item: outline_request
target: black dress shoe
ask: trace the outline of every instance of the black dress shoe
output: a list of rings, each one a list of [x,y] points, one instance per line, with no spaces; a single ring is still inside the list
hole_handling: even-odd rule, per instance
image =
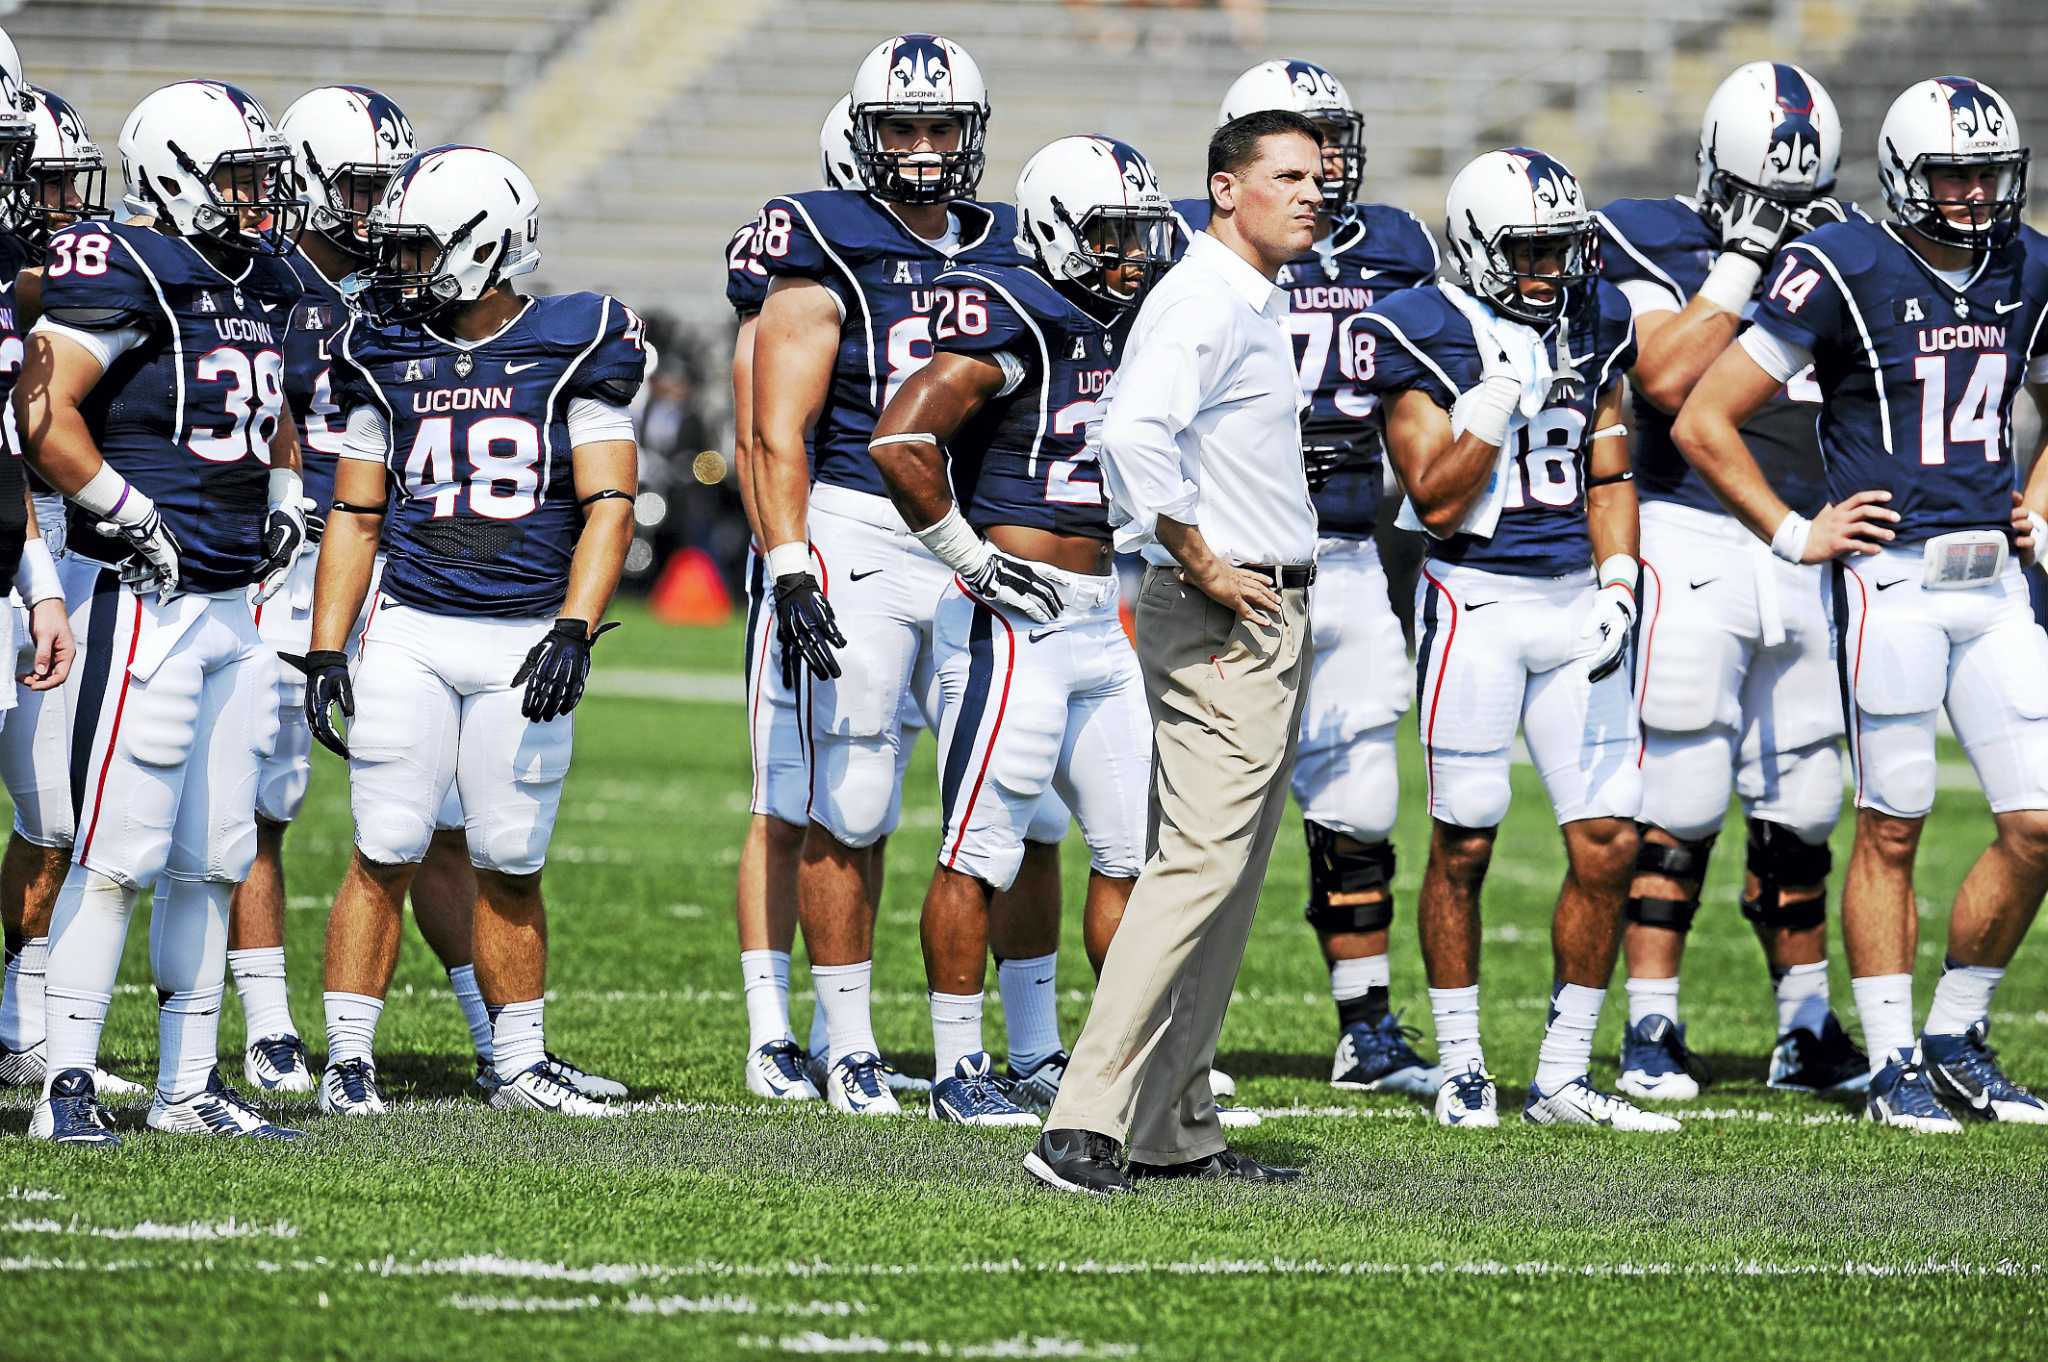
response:
[[[1183,1163],[1160,1165],[1132,1162],[1128,1168],[1131,1179],[1172,1179],[1183,1178],[1228,1179],[1258,1183],[1281,1183],[1295,1181],[1303,1175],[1300,1169],[1267,1166],[1246,1155],[1227,1149],[1215,1155]]]
[[[1131,1181],[1122,1170],[1122,1145],[1105,1135],[1083,1129],[1045,1130],[1024,1162],[1027,1171],[1047,1185],[1062,1191],[1108,1196],[1132,1191]]]

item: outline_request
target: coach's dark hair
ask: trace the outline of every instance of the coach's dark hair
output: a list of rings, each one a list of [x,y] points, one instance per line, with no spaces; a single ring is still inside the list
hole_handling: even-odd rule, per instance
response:
[[[1208,177],[1212,180],[1217,173],[1240,173],[1259,158],[1262,141],[1267,137],[1288,134],[1305,136],[1320,148],[1323,140],[1321,131],[1315,123],[1301,114],[1287,110],[1270,109],[1258,111],[1233,120],[1215,129],[1208,146]]]

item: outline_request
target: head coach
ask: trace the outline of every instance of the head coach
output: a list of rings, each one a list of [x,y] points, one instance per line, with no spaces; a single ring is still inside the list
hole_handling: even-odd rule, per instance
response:
[[[1028,1171],[1064,1191],[1128,1191],[1132,1178],[1211,1176],[1273,1182],[1297,1177],[1228,1150],[1207,1079],[1284,805],[1311,656],[1307,600],[1316,542],[1316,519],[1302,463],[1295,353],[1286,325],[1289,296],[1273,282],[1280,268],[1310,246],[1320,203],[1320,139],[1314,124],[1292,112],[1263,111],[1221,126],[1208,144],[1211,222],[1142,304],[1095,429],[1119,550],[1141,552],[1147,566],[1136,611],[1138,651],[1155,731],[1149,856],[1106,959],[1090,1013]]]

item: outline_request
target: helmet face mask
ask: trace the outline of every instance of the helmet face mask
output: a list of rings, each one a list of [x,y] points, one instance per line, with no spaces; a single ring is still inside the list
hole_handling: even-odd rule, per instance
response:
[[[1330,112],[1313,115],[1312,120],[1322,132],[1324,169],[1322,187],[1326,212],[1339,213],[1353,202],[1362,183],[1366,160],[1363,117],[1354,112]],[[1332,174],[1333,162],[1341,158],[1341,173]]]
[[[422,325],[461,301],[461,285],[451,268],[459,251],[479,249],[471,235],[486,215],[481,211],[444,243],[431,228],[421,225],[391,225],[382,220],[381,209],[372,213],[369,225],[371,265],[358,278],[362,283],[352,302],[374,325]]]
[[[1083,267],[1081,274],[1068,273],[1067,281],[1117,308],[1133,308],[1173,260],[1173,217],[1169,208],[1091,206],[1076,220],[1055,195],[1052,201],[1055,212],[1072,232],[1077,245],[1070,253],[1069,272],[1077,260]]]
[[[56,232],[76,222],[101,218],[107,214],[106,187],[107,171],[104,159],[95,151],[91,156],[54,162],[37,159],[32,168],[33,183],[29,212],[19,232],[40,252]]]
[[[306,92],[288,108],[279,125],[296,161],[292,187],[307,207],[307,225],[336,250],[358,262],[370,259],[368,220],[394,173],[417,152],[412,125],[403,111],[380,91],[361,85],[329,85]]]
[[[288,255],[306,225],[306,209],[288,187],[293,164],[289,150],[281,146],[223,153],[203,172],[187,156],[180,161],[187,173],[205,185],[209,198],[194,211],[194,226],[202,237],[228,250],[255,255]],[[175,141],[170,144],[174,156],[184,156]]]
[[[300,166],[300,174],[316,178],[324,189],[326,204],[313,207],[309,215],[309,225],[338,250],[361,261],[370,258],[370,217],[394,174],[395,167],[347,163],[331,169],[314,165]]]
[[[18,122],[0,115],[0,229],[21,230],[33,217],[35,183],[31,170],[34,142],[34,129],[25,119]]]
[[[1597,231],[1590,225],[1561,232],[1546,228],[1502,228],[1487,249],[1488,262],[1481,290],[1497,308],[1520,321],[1543,325],[1576,312],[1598,270]],[[1539,285],[1533,297],[1529,284]]]
[[[851,158],[865,190],[880,200],[908,204],[938,204],[972,197],[986,167],[985,140],[990,109],[981,73],[971,57],[955,43],[933,34],[904,34],[885,41],[869,53],[856,72],[848,100]]]
[[[2003,244],[2016,235],[2027,196],[2030,165],[2030,152],[2023,148],[2010,153],[1969,156],[1921,155],[1909,166],[1903,179],[1909,190],[1894,207],[1917,232],[1944,244],[1976,249]],[[1939,180],[1959,183],[1977,179],[1974,171],[1995,171],[1995,179],[1982,198],[1971,198],[1967,189],[1957,196],[1953,188],[1945,191]]]

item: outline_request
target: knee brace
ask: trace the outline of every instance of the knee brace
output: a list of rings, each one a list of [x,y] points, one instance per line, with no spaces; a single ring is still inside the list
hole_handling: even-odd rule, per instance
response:
[[[1307,820],[1303,822],[1309,853],[1310,894],[1306,910],[1307,921],[1320,933],[1378,931],[1390,926],[1393,916],[1391,886],[1397,864],[1394,849],[1388,842],[1339,848],[1341,833]]]
[[[1652,841],[1645,834],[1640,840],[1635,865],[1636,872],[1660,875],[1692,885],[1684,898],[1653,898],[1631,895],[1625,902],[1624,917],[1629,923],[1673,930],[1683,934],[1689,930],[1700,904],[1701,889],[1716,835],[1674,846]],[[1639,824],[1639,832],[1647,834],[1648,826]]]
[[[1748,823],[1747,870],[1758,879],[1757,895],[1743,898],[1740,912],[1758,929],[1810,930],[1823,924],[1826,912],[1825,883],[1832,866],[1831,850],[1826,843],[1810,844],[1784,825],[1752,818]],[[1782,901],[1783,888],[1817,887],[1824,891],[1811,899],[1793,903]]]

